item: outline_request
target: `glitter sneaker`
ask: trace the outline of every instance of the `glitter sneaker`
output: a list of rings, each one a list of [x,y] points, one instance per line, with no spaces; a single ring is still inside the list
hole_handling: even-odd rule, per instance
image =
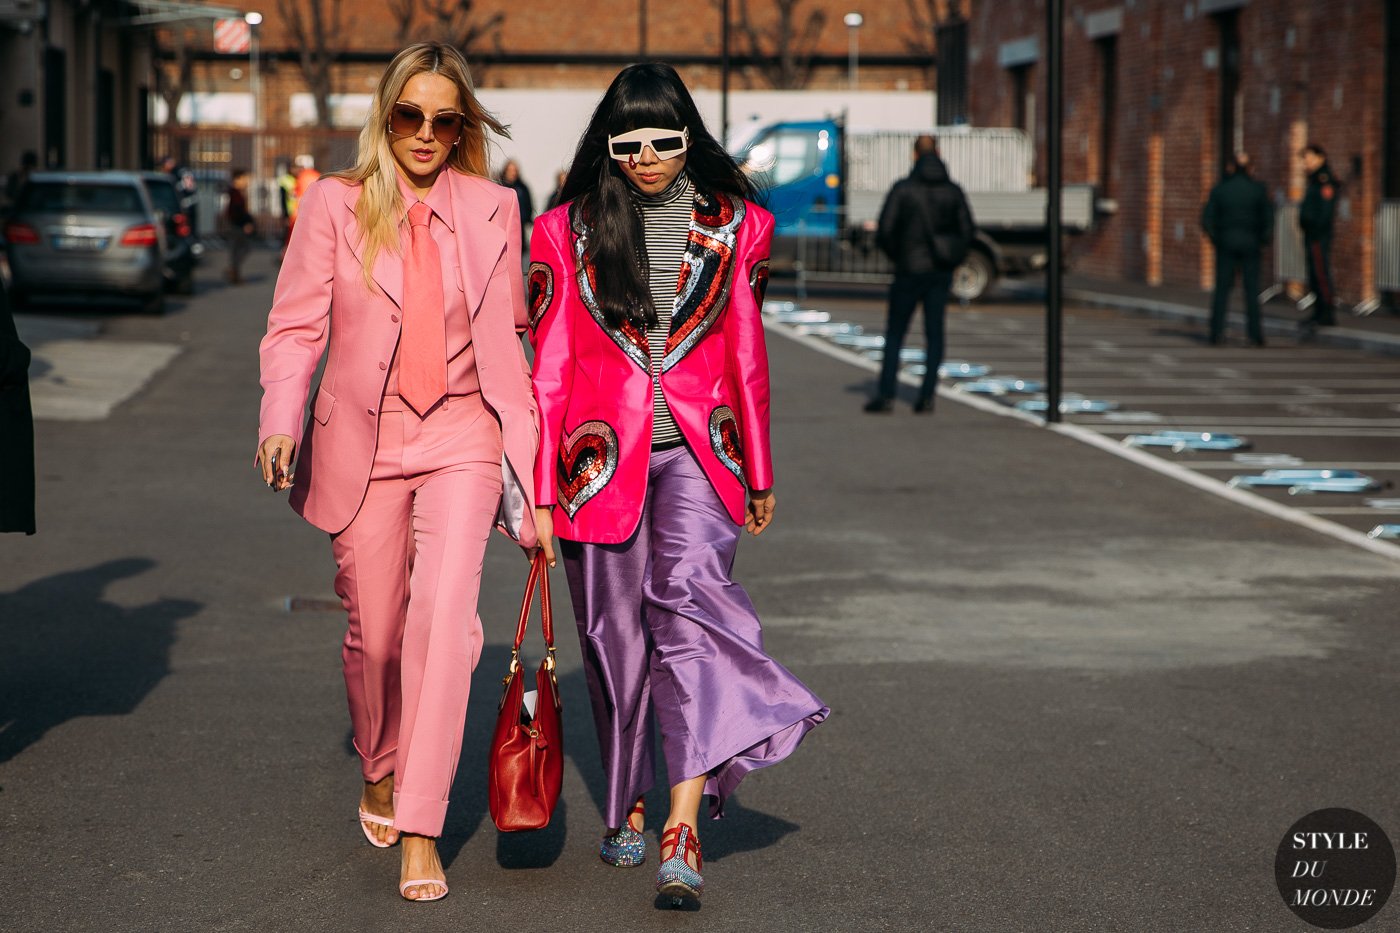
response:
[[[693,828],[687,824],[681,823],[663,833],[661,840],[661,852],[663,860],[657,872],[656,885],[659,894],[672,898],[673,903],[679,904],[687,900],[694,901],[700,899],[704,883],[700,871],[703,865],[700,844],[695,837]],[[692,852],[695,858],[695,868],[689,865],[687,857]],[[668,846],[672,850],[669,858],[664,857]]]

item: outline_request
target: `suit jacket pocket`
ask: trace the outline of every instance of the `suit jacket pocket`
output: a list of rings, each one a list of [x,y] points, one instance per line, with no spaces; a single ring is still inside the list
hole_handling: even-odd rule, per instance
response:
[[[322,387],[318,392],[313,407],[313,417],[318,423],[325,425],[328,421],[335,403],[335,397]]]

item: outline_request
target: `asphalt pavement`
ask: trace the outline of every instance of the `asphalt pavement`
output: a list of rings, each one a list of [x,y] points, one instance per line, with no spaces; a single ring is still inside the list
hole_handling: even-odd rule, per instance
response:
[[[180,347],[100,419],[39,421],[40,535],[0,538],[0,929],[20,931],[740,930],[771,931],[1286,931],[1310,929],[1284,906],[1274,881],[1273,856],[1290,824],[1319,807],[1350,806],[1399,834],[1395,606],[1400,603],[1400,562],[1236,503],[1067,435],[942,397],[934,416],[861,414],[873,383],[867,364],[818,350],[777,323],[770,332],[779,517],[769,533],[742,546],[737,571],[764,619],[767,648],[829,703],[834,713],[785,764],[749,776],[722,821],[703,826],[707,889],[698,913],[657,909],[647,868],[615,870],[596,859],[600,768],[561,574],[555,576],[568,759],[562,804],[545,832],[498,835],[486,814],[483,756],[527,564],[502,537],[489,552],[481,609],[487,630],[443,847],[452,894],[439,904],[408,904],[397,897],[398,853],[369,848],[354,821],[360,782],[348,738],[328,543],[258,482],[251,467],[258,395],[255,351],[273,286],[268,256],[254,254],[249,285],[222,288],[207,269],[197,294],[161,318],[114,315],[91,340]],[[1029,310],[988,305],[959,321],[950,356],[997,348],[1000,369],[1029,364]],[[1392,903],[1361,930],[1396,929],[1399,906]],[[648,805],[652,845],[665,801],[655,792]],[[878,301],[850,298],[849,313],[878,316]]]

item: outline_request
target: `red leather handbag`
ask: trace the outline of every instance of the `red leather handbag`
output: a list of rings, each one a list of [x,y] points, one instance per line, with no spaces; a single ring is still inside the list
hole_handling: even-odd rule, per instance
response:
[[[488,777],[489,811],[496,826],[503,832],[539,829],[547,826],[560,794],[563,770],[563,752],[560,699],[555,671],[555,654],[548,574],[542,553],[534,559],[523,599],[510,662],[489,754]],[[546,653],[534,677],[535,694],[532,712],[526,705],[526,673],[519,657],[536,585],[540,592],[541,617]]]

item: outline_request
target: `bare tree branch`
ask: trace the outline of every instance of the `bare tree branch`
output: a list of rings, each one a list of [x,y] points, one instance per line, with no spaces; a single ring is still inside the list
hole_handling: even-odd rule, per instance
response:
[[[386,5],[396,25],[395,35],[397,46],[402,47],[410,42],[414,31],[413,27],[417,8],[417,0],[386,0]]]
[[[817,43],[826,21],[825,11],[820,9],[809,10],[804,16],[798,10],[804,0],[772,0],[777,19],[767,28],[755,26],[750,18],[747,0],[740,0],[738,7],[738,21],[735,25],[740,40],[766,82],[777,89],[799,89],[806,86],[810,79]]]
[[[905,48],[913,54],[926,59],[926,77],[932,79],[938,53],[937,34],[941,27],[966,19],[968,10],[963,0],[905,0],[910,19],[910,28],[902,37]]]
[[[497,12],[479,21],[473,13],[474,0],[426,0],[425,4],[430,20],[431,38],[454,46],[469,60],[477,43],[489,34],[493,38],[496,49],[500,49],[500,30],[505,18],[503,13]]]
[[[351,27],[351,21],[344,16],[342,0],[279,0],[279,9],[298,52],[298,66],[315,103],[317,126],[328,129],[334,124],[329,99],[334,92],[335,65],[344,48],[343,43]]]
[[[190,50],[189,29],[173,29],[170,34],[174,47],[174,69],[157,68],[158,91],[167,108],[167,125],[177,128],[180,124],[178,109],[184,95],[189,91],[192,82],[193,60]]]

